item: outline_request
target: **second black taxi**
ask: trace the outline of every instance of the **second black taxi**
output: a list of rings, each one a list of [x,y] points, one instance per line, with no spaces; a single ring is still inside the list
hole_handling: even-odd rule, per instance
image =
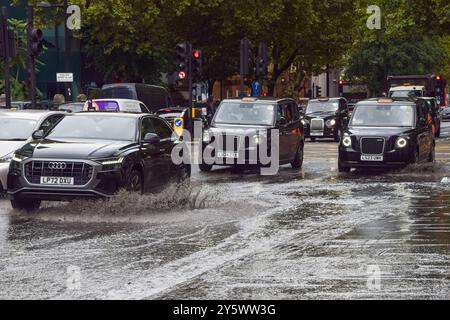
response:
[[[430,124],[428,120],[428,110],[420,100],[412,101],[397,101],[387,98],[378,99],[363,101],[357,104],[347,128],[344,131],[339,147],[339,157],[338,164],[339,172],[348,172],[353,168],[382,167],[388,168],[405,166],[412,163],[435,162],[435,138]]]

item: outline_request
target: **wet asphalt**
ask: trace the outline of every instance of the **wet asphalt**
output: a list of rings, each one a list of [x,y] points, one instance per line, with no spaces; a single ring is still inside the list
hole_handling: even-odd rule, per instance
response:
[[[450,181],[446,182],[445,177],[450,177],[450,123],[444,123],[442,138],[438,140],[436,165],[416,166],[394,171],[356,172],[341,175],[337,171],[337,144],[327,141],[307,142],[304,168],[300,171],[282,167],[278,175],[264,177],[253,171],[240,171],[224,168],[205,173],[194,170],[191,189],[181,198],[169,190],[159,195],[140,198],[124,194],[105,202],[48,203],[34,215],[13,211],[7,200],[0,200],[0,299],[379,299],[450,299]]]

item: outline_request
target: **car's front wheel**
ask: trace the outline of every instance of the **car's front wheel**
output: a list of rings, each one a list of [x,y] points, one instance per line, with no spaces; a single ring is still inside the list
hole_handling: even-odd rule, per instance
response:
[[[346,166],[343,166],[339,158],[338,163],[338,169],[339,173],[349,173],[351,170],[351,168]]]
[[[143,193],[143,179],[142,175],[140,171],[134,168],[128,177],[127,182],[126,190],[130,192],[136,192]]]
[[[435,147],[433,146],[430,151],[430,152],[428,160],[430,163],[434,163],[435,161]]]
[[[202,172],[209,172],[211,171],[213,166],[211,165],[204,164],[200,164],[199,167]]]
[[[11,206],[16,210],[22,210],[26,211],[30,213],[38,210],[41,204],[41,200],[33,200],[17,199],[13,199],[15,200],[11,200]]]

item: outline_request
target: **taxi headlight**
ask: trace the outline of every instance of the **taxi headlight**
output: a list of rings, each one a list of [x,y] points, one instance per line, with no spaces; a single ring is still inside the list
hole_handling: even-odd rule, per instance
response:
[[[351,147],[352,145],[352,141],[351,137],[347,136],[345,136],[342,141],[342,144],[346,147]]]
[[[203,142],[208,143],[211,141],[211,135],[210,131],[204,131],[203,134]]]
[[[406,138],[400,137],[399,137],[396,142],[396,146],[399,148],[403,148],[407,146],[408,142]]]
[[[328,127],[332,127],[336,125],[336,121],[335,119],[331,119],[330,121],[329,119],[326,123],[326,124]]]
[[[12,156],[11,161],[18,162],[18,163],[22,162],[28,158],[24,156],[19,154],[14,153]]]

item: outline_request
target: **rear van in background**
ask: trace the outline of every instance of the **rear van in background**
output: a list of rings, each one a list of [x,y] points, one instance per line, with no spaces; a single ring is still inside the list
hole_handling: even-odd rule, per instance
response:
[[[128,99],[141,101],[147,106],[150,112],[156,112],[161,109],[173,107],[173,103],[168,90],[163,87],[159,86],[135,83],[121,83],[117,84],[108,84],[103,86],[101,90],[101,99]]]

